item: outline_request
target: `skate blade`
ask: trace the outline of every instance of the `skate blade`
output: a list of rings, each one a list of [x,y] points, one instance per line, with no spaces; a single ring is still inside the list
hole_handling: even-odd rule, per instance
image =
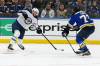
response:
[[[91,56],[91,54],[87,54],[81,53],[80,54],[76,54],[76,55],[81,56]]]

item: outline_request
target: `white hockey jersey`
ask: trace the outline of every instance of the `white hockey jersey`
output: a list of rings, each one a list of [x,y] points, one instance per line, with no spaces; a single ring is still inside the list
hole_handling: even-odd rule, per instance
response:
[[[25,12],[28,16],[28,17],[25,21],[24,15],[23,17],[22,13],[18,13],[19,17],[17,19],[18,22],[24,29],[29,30],[30,27],[33,31],[34,30],[38,27],[38,21],[30,12],[26,10],[22,10],[22,12]]]

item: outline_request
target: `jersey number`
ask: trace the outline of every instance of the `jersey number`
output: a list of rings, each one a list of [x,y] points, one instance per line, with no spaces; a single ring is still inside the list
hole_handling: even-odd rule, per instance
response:
[[[87,15],[82,15],[81,14],[80,19],[83,19],[85,23],[87,23],[89,18],[89,16]]]

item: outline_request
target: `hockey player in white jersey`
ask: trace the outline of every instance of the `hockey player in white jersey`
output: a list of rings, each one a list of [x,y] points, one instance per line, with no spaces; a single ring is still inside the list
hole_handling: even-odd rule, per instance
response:
[[[38,26],[38,21],[37,16],[38,18],[39,10],[37,8],[33,8],[32,11],[32,13],[31,13],[27,10],[22,10],[22,11],[18,13],[18,18],[15,20],[17,21],[12,24],[12,29],[13,35],[11,39],[10,43],[8,47],[8,49],[13,50],[14,50],[13,45],[13,44],[17,43],[19,47],[23,50],[25,49],[23,45],[22,44],[24,35],[26,30],[32,30],[30,31],[35,30],[37,30],[35,31],[39,34],[43,32],[42,31]]]

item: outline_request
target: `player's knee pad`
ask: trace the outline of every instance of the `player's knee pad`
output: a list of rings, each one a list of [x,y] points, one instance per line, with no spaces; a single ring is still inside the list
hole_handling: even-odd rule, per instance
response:
[[[15,30],[14,33],[14,37],[18,38],[20,35],[20,31],[19,30]]]

